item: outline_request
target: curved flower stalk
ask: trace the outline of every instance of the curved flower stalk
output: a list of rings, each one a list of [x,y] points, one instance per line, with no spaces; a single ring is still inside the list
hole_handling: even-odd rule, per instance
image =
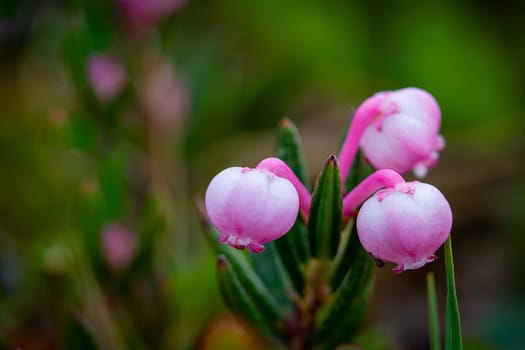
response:
[[[211,221],[221,233],[218,240],[238,249],[246,248],[252,252],[257,253],[264,251],[264,243],[274,240],[287,233],[296,220],[299,208],[299,196],[291,182],[264,169],[255,169],[236,167],[232,167],[224,170],[214,177],[207,189],[205,201],[207,212]]]
[[[270,157],[265,159],[259,163],[256,167],[256,169],[265,170],[269,171],[279,177],[289,180],[295,188],[298,194],[299,198],[300,209],[303,216],[307,219],[309,215],[311,202],[311,195],[310,193],[286,163],[281,160],[277,158]]]
[[[405,270],[419,268],[436,259],[435,252],[445,241],[449,235],[452,223],[452,215],[450,207],[446,199],[438,189],[431,185],[416,181],[412,182],[405,182],[400,175],[391,170],[385,169],[376,172],[362,182],[344,198],[344,214],[349,216],[366,197],[372,196],[364,202],[357,215],[357,231],[361,244],[376,260],[392,262],[398,264],[392,272],[399,273]],[[385,189],[377,191],[380,187]]]
[[[345,180],[360,145],[369,162],[377,169],[389,168],[401,173],[412,170],[417,177],[424,177],[429,169],[435,165],[438,159],[438,152],[444,148],[444,138],[438,134],[441,122],[441,113],[438,105],[434,98],[426,91],[416,88],[406,88],[398,90],[378,93],[364,101],[357,110],[340,153],[341,171],[342,180]]]

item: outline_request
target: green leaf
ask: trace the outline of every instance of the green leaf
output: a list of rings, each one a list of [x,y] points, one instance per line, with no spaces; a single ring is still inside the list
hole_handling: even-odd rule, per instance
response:
[[[346,244],[344,245],[344,249],[338,256],[335,260],[331,272],[331,287],[333,291],[337,290],[340,284],[343,280],[348,271],[355,262],[359,255],[359,251],[362,250],[362,247],[358,237],[357,232],[355,221],[351,224],[351,228],[347,238],[346,236]]]
[[[332,258],[336,255],[338,248],[341,234],[342,212],[342,198],[339,169],[335,155],[331,155],[328,159],[322,172],[319,177],[313,194],[308,225],[310,249],[313,257],[320,257]]]
[[[438,310],[436,291],[434,275],[431,271],[427,275],[427,295],[428,299],[429,319],[429,323],[430,345],[431,350],[441,350],[440,332]]]
[[[289,232],[284,236],[274,242],[275,247],[279,257],[294,289],[298,295],[303,296],[304,292],[305,279],[302,265],[303,263],[299,255],[298,250],[294,245],[299,244],[305,239],[296,237],[300,235],[304,237],[307,235],[302,231],[305,231],[302,224],[297,220]]]
[[[87,350],[94,350],[98,349],[96,342],[93,336],[86,328],[78,319],[78,317],[72,316],[69,321],[67,327],[65,341],[66,348],[70,349]]]
[[[334,291],[338,288],[341,282],[358,255],[357,253],[361,246],[357,233],[357,228],[355,222],[355,218],[346,224],[347,228],[343,231],[340,245],[344,247],[342,250],[338,251],[338,254],[331,269],[331,286]],[[363,158],[360,151],[359,151],[353,163],[346,181],[346,191],[353,189],[356,186],[364,179],[370,175],[373,171]]]
[[[454,267],[452,249],[451,237],[450,235],[444,245],[445,253],[445,260],[447,284],[446,315],[445,349],[448,350],[460,350],[463,348],[461,324],[456,292],[455,284]]]
[[[297,176],[307,189],[310,189],[308,179],[304,154],[301,143],[300,136],[296,127],[289,119],[286,118],[281,121],[277,143],[276,156],[285,162]]]
[[[266,286],[242,254],[242,253],[226,245],[221,243],[217,240],[218,232],[213,226],[209,226],[207,230],[204,230],[205,236],[212,249],[218,254],[224,255],[230,263],[240,283],[253,303],[258,307],[261,313],[269,324],[281,321],[283,317],[282,310],[277,302]]]
[[[307,233],[302,224],[297,220],[293,227],[286,235],[275,241],[275,247],[279,257],[294,289],[298,294],[302,296],[304,292],[304,275],[301,266],[306,262],[308,255],[308,250]],[[279,133],[277,143],[276,156],[285,162],[292,170],[308,190],[309,185],[304,155],[301,144],[300,136],[294,124],[288,119],[283,119],[280,125]]]
[[[274,242],[266,242],[264,252],[256,254],[248,254],[250,264],[266,286],[278,303],[280,307],[291,311],[292,307],[290,296],[290,290],[292,287],[292,282],[284,269],[279,256],[278,256]]]
[[[313,344],[322,345],[322,348],[331,349],[342,342],[350,340],[358,328],[363,316],[370,296],[373,283],[374,262],[362,248],[357,251],[356,260],[346,275],[333,302],[328,307],[312,339]]]
[[[219,255],[217,259],[217,280],[220,293],[227,307],[232,311],[242,315],[242,311],[252,306],[251,303],[242,287],[238,286],[238,280],[235,278],[234,273],[231,269],[231,265],[224,255]]]
[[[220,292],[227,306],[235,313],[242,316],[249,321],[268,338],[277,341],[278,335],[275,330],[271,328],[264,314],[260,312],[260,307],[250,298],[249,294],[242,285],[232,265],[224,255],[219,255],[217,262],[217,277]]]

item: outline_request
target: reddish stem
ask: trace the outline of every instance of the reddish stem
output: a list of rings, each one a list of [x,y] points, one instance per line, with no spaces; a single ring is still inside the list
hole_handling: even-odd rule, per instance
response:
[[[366,178],[343,198],[343,214],[344,218],[347,218],[354,214],[358,206],[378,190],[382,188],[394,188],[400,184],[405,183],[405,180],[395,171],[388,169],[383,169],[375,172]]]
[[[384,100],[385,95],[381,94],[382,95],[375,95],[367,99],[360,105],[355,113],[348,132],[338,157],[341,174],[341,183],[344,184],[357,152],[361,138],[367,128],[375,121],[377,116],[381,114],[381,104]]]
[[[264,169],[269,171],[278,176],[286,179],[290,181],[295,188],[298,194],[299,198],[299,204],[302,215],[307,220],[309,216],[310,207],[311,203],[311,195],[304,185],[301,182],[287,164],[280,159],[271,157],[263,160],[256,166],[256,169]]]

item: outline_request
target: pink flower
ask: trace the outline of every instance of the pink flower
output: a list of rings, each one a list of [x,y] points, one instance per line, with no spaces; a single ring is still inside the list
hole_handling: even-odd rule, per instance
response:
[[[205,198],[206,209],[210,220],[221,233],[219,237],[220,241],[238,249],[246,248],[252,252],[256,253],[264,251],[264,243],[277,239],[287,233],[294,223],[297,217],[299,208],[299,196],[293,184],[287,179],[277,176],[270,170],[232,167],[224,170],[214,177],[208,187]]]
[[[96,96],[101,102],[106,103],[115,98],[121,91],[126,83],[127,78],[126,73],[119,61],[109,56],[101,54],[99,54],[90,58],[87,64],[86,70],[88,79]]]
[[[429,168],[434,166],[439,157],[438,152],[444,148],[444,138],[438,134],[441,121],[440,109],[435,100],[428,92],[417,88],[406,88],[399,90],[379,93],[365,100],[356,111],[354,118],[340,155],[342,178],[346,177],[356,152],[359,143],[369,162],[377,169],[392,169],[401,173],[412,170],[416,176],[421,177],[425,176]]]
[[[448,237],[452,226],[452,215],[450,207],[446,199],[438,189],[431,185],[415,181],[407,183],[399,182],[394,186],[377,192],[362,205],[357,217],[357,232],[362,245],[375,259],[382,261],[388,261],[398,264],[392,271],[398,273],[410,269],[416,269],[436,259],[435,253]]]
[[[101,241],[103,254],[110,267],[117,272],[123,271],[127,267],[134,257],[136,253],[138,244],[135,235],[122,225],[115,223],[110,223],[103,228],[102,232]]]

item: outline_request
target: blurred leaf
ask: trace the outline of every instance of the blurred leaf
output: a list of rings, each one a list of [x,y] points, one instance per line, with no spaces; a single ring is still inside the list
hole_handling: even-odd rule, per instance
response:
[[[388,334],[381,330],[369,327],[359,334],[353,339],[353,343],[357,344],[364,350],[391,350],[395,348],[391,345],[389,345],[395,343]]]
[[[327,161],[317,181],[315,189],[313,193],[308,224],[310,249],[313,257],[334,257],[337,251],[340,239],[342,218],[342,197],[339,170],[336,157],[332,154]]]
[[[438,309],[436,291],[434,275],[431,271],[427,275],[427,287],[428,309],[429,328],[430,342],[430,346],[431,350],[441,350],[441,344],[440,335],[441,337],[439,322]]]
[[[274,0],[262,1],[248,1],[230,0],[230,5],[242,27],[249,30],[251,42],[255,41],[258,45],[258,56],[260,60],[266,59],[269,63],[287,65],[288,69],[302,69],[309,78],[326,85],[326,89],[337,89],[344,90],[351,86],[361,86],[363,81],[362,67],[366,63],[364,46],[366,42],[363,21],[356,4],[347,2],[337,2],[327,6],[322,2],[307,2],[294,0],[285,2]]]
[[[154,203],[150,202],[146,206],[141,222],[140,233],[140,243],[138,246],[138,251],[134,259],[124,273],[120,281],[123,288],[127,287],[127,281],[139,272],[150,273],[154,268],[154,263],[155,245],[166,228],[166,221],[164,215],[163,217]]]
[[[445,345],[445,350],[460,350],[463,348],[461,324],[456,292],[454,270],[454,266],[452,248],[451,237],[450,235],[445,244],[445,262],[447,282],[446,314],[446,322]]]
[[[79,240],[75,231],[68,233],[69,238],[68,243],[72,252],[72,273],[71,273],[73,289],[79,302],[81,303],[82,311],[87,323],[92,327],[93,336],[99,347],[118,350],[122,348],[123,343],[120,325],[116,321],[107,304],[100,286],[96,279],[89,259],[86,253],[86,248],[81,240]]]
[[[97,350],[98,348],[95,340],[89,331],[74,317],[70,317],[66,331],[65,348],[69,349],[84,350]]]
[[[396,20],[391,40],[396,45],[391,47],[393,63],[387,67],[397,68],[398,72],[389,72],[397,75],[402,85],[413,85],[425,87],[435,96],[443,110],[445,128],[454,127],[464,129],[476,127],[481,124],[490,123],[497,119],[499,125],[507,123],[520,112],[517,76],[514,72],[513,65],[507,61],[493,31],[488,30],[485,21],[473,17],[473,12],[462,3],[434,3],[430,6],[406,6],[403,10],[403,17],[411,20]],[[452,85],[449,77],[455,77]]]
[[[70,132],[66,134],[66,137],[69,138],[69,144],[66,144],[66,147],[71,147],[83,150],[89,149],[89,148],[94,146],[96,141],[96,127],[91,119],[90,119],[85,115],[81,112],[74,112],[69,119],[70,128]]]
[[[101,161],[99,173],[99,178],[101,190],[104,200],[106,218],[115,220],[122,217],[128,202],[127,187],[127,174],[125,173],[129,156],[127,150],[123,149],[116,149],[116,150],[106,155]]]

